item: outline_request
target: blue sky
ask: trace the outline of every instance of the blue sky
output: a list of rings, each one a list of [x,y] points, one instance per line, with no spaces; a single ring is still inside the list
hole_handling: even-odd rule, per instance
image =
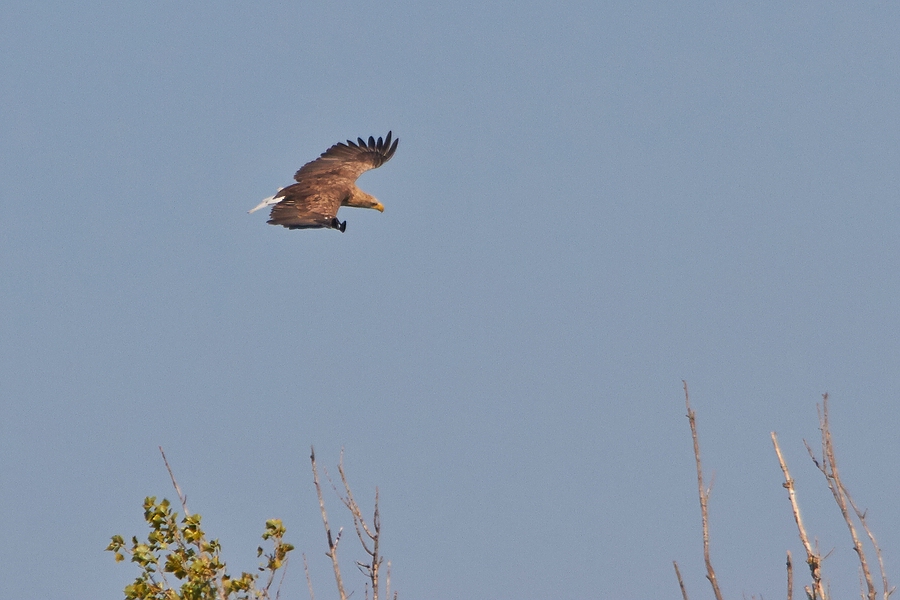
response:
[[[900,7],[894,2],[680,3],[388,2],[371,3],[7,3],[0,27],[0,175],[4,179],[0,263],[0,578],[2,599],[115,598],[137,571],[102,552],[111,534],[143,534],[140,504],[145,495],[174,497],[156,447],[164,446],[180,483],[235,571],[252,569],[264,520],[281,517],[291,542],[309,555],[318,598],[333,592],[308,464],[309,445],[332,470],[343,447],[348,473],[364,505],[381,488],[384,547],[401,598],[679,598],[671,561],[678,560],[692,598],[709,594],[704,575],[694,469],[680,381],[690,382],[707,470],[715,475],[711,512],[714,559],[725,595],[782,597],[785,550],[801,552],[768,436],[778,430],[811,532],[830,556],[823,567],[836,595],[855,594],[858,578],[849,539],[828,491],[807,458],[801,439],[817,440],[815,403],[829,391],[840,466],[880,538],[891,574],[900,568],[897,390],[900,386],[900,205]],[[342,210],[348,231],[286,231],[245,212],[290,180],[295,170],[338,141],[390,131],[401,139],[395,158],[359,181],[387,210]],[[293,562],[283,597],[307,598],[300,561]],[[349,538],[344,544],[349,587],[362,595]]]

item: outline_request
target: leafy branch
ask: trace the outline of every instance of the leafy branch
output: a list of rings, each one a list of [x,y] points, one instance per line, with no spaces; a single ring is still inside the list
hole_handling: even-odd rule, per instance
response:
[[[283,541],[285,529],[280,519],[267,520],[262,538],[273,545],[271,552],[265,553],[262,547],[258,547],[256,556],[266,558],[257,570],[267,574],[265,585],[257,588],[258,573],[243,572],[237,579],[230,576],[221,555],[221,547],[218,540],[208,540],[201,526],[201,515],[188,513],[185,498],[162,454],[185,513],[181,519],[166,498],[158,503],[156,497],[147,497],[143,502],[144,518],[150,529],[145,542],[133,536],[129,546],[121,535],[114,535],[106,550],[114,553],[116,562],[123,562],[127,554],[142,570],[134,582],[124,588],[125,600],[267,600],[271,597],[269,592],[277,571],[285,566],[289,553],[295,547]],[[167,575],[173,577],[178,583],[170,582]],[[279,595],[276,589],[275,598]]]

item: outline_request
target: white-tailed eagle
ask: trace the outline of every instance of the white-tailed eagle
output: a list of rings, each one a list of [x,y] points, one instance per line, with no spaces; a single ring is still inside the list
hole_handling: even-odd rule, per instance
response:
[[[337,213],[341,206],[369,208],[383,212],[384,206],[372,196],[360,190],[356,185],[356,181],[361,174],[382,165],[392,157],[398,145],[399,137],[391,144],[391,132],[383,139],[370,136],[367,142],[360,138],[357,143],[350,141],[333,145],[318,158],[300,168],[294,176],[296,183],[283,188],[248,212],[252,213],[267,206],[273,205],[268,223],[292,229],[329,228],[344,232],[347,224],[338,220]]]

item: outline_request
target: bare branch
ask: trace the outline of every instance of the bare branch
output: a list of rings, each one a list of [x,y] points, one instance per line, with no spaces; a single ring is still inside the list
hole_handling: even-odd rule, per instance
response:
[[[879,566],[883,587],[883,600],[887,600],[896,588],[890,586],[886,573],[881,549],[873,533],[866,522],[866,511],[861,511],[844,485],[841,482],[841,488],[847,499],[857,516],[875,551]]]
[[[352,492],[343,469],[343,452],[342,454],[338,469],[346,493],[346,497],[338,495],[351,513],[354,519],[354,524],[360,541],[366,552],[371,556],[373,552],[369,547],[363,535],[363,531],[370,540],[375,540],[376,536],[371,532],[362,515],[361,510],[353,497]],[[376,520],[377,518],[377,489],[376,491]]]
[[[309,569],[306,554],[305,556],[305,552],[302,556],[304,564],[304,568],[310,596],[310,600],[315,600]]]
[[[791,552],[787,551],[786,567],[787,571],[787,600],[792,600],[793,588],[793,576],[792,559]]]
[[[673,564],[676,574],[683,600],[689,600],[683,580],[678,566],[677,561],[673,561]]]
[[[692,434],[698,481],[698,489],[702,521],[704,556],[707,572],[707,578],[710,582],[717,600],[722,600],[722,595],[718,585],[716,575],[711,562],[709,547],[708,504],[710,489],[704,487],[702,468],[698,436],[696,426],[696,417],[694,411],[690,408],[688,387],[687,382],[683,380],[687,413]]]
[[[813,461],[825,477],[828,486],[839,508],[850,533],[854,548],[859,558],[869,600],[876,600],[877,594],[862,544],[859,538],[851,515],[847,507],[849,496],[842,482],[838,471],[828,416],[828,396],[826,392],[823,396],[823,403],[819,412],[820,429],[822,437],[822,452],[821,463],[817,460],[808,444],[807,448]]]
[[[783,486],[787,490],[795,521],[798,528],[799,536],[807,555],[807,561],[813,581],[813,588],[805,587],[809,600],[825,600],[826,596],[822,582],[820,569],[822,558],[810,543],[802,520],[794,489],[794,481],[790,476],[789,470],[778,443],[776,432],[771,432],[771,436],[778,460],[785,479]]]
[[[278,586],[276,590],[275,600],[279,600],[280,594],[287,571],[288,558],[286,557],[283,563],[283,567],[281,577]],[[268,586],[266,586],[266,593],[267,595]],[[275,571],[272,571],[273,576]],[[270,581],[271,584],[271,578]]]
[[[390,599],[391,595],[391,561],[388,561],[387,564],[386,581],[385,596]]]
[[[175,478],[172,470],[168,462],[165,454],[161,446],[158,446],[159,449],[172,482],[183,508],[185,517],[190,516],[186,503],[186,497],[183,493]]]

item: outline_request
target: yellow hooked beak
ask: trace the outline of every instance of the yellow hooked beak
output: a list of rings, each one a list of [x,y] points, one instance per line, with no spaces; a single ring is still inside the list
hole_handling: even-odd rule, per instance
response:
[[[373,208],[378,211],[383,213],[384,211],[384,207],[379,201]]]

